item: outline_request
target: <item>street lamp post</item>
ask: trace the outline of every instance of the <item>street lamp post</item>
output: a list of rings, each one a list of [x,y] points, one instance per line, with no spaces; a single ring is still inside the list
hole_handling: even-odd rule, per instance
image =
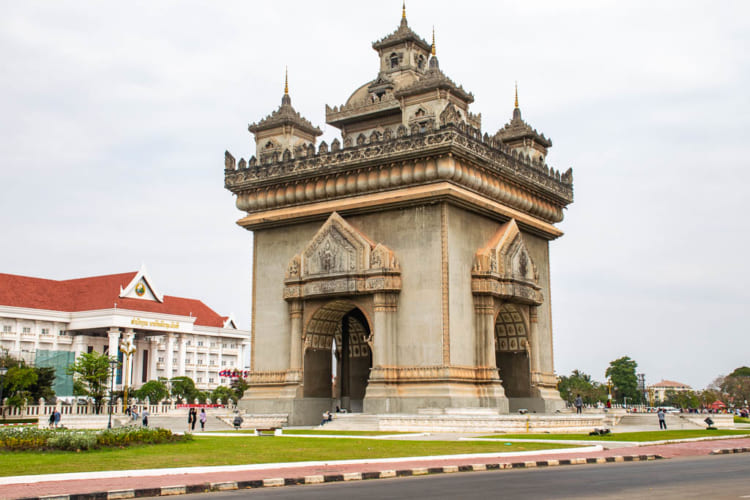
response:
[[[4,420],[4,411],[5,409],[3,403],[3,388],[4,378],[7,373],[8,369],[7,368],[3,366],[4,367],[0,367],[0,377],[2,377],[2,379],[0,379],[0,412],[2,413],[2,417]]]
[[[129,407],[128,400],[128,389],[130,381],[130,375],[131,367],[130,363],[131,357],[136,351],[136,347],[133,342],[132,338],[126,342],[122,342],[120,346],[120,350],[124,355],[124,376],[123,380],[124,388],[124,406]]]
[[[115,369],[118,362],[116,358],[111,358],[109,362],[111,375],[111,385],[110,392],[109,411],[108,424],[107,428],[110,429],[112,428],[113,398],[114,394],[113,395],[114,387]]]

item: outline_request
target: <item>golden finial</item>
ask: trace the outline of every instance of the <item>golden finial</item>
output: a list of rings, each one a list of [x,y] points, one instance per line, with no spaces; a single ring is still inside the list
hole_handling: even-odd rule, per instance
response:
[[[403,0],[402,5],[402,19],[406,19],[405,1],[406,0]]]
[[[518,95],[518,91],[517,80],[515,83],[515,108],[517,109],[519,108]]]
[[[289,94],[288,83],[288,67],[285,67],[285,81],[284,94],[287,95]]]
[[[435,35],[435,30],[433,25],[432,36],[432,43],[431,52],[432,56],[436,56],[436,52]]]

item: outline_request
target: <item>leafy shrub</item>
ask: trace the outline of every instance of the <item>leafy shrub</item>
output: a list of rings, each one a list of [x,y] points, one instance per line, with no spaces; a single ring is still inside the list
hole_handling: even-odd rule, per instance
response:
[[[156,428],[134,428],[130,427],[109,429],[99,431],[87,430],[49,429],[27,428],[10,428],[0,429],[0,450],[59,450],[68,451],[87,450],[100,448],[123,447],[132,445],[169,443],[171,442],[190,441],[194,438],[190,435],[179,436],[166,429]]]
[[[97,447],[97,436],[88,431],[74,432],[57,432],[48,438],[46,447],[51,449],[67,451],[85,451]]]

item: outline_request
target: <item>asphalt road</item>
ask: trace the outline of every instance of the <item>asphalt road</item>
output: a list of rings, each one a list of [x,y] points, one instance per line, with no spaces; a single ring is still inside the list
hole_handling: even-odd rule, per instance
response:
[[[645,462],[524,469],[486,472],[474,472],[348,482],[235,491],[182,496],[186,500],[205,497],[211,500],[258,499],[309,499],[326,498],[366,500],[386,498],[483,500],[499,498],[548,499],[578,499],[585,498],[608,499],[670,499],[674,498],[729,499],[750,498],[750,454],[683,458]]]

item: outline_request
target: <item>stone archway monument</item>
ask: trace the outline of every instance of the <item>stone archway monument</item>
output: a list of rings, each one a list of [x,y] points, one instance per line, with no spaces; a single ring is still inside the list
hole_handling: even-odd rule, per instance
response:
[[[561,174],[545,162],[551,142],[523,121],[517,99],[511,121],[491,136],[481,131],[481,117],[468,111],[474,96],[453,82],[440,69],[434,48],[410,29],[404,16],[395,32],[372,44],[381,63],[376,77],[355,90],[344,105],[326,108],[326,122],[341,130],[341,137],[315,147],[321,131],[293,109],[287,86],[278,109],[248,129],[255,135],[256,156],[238,161],[227,151],[225,159],[225,187],[235,194],[237,207],[247,214],[237,223],[254,233],[250,388],[240,404],[251,413],[286,413],[291,424],[316,424],[322,411],[338,406],[367,413],[417,413],[425,409],[484,408],[501,414],[520,408],[546,413],[562,407],[554,374],[550,300],[549,241],[563,235],[555,226],[573,199],[572,170]]]

